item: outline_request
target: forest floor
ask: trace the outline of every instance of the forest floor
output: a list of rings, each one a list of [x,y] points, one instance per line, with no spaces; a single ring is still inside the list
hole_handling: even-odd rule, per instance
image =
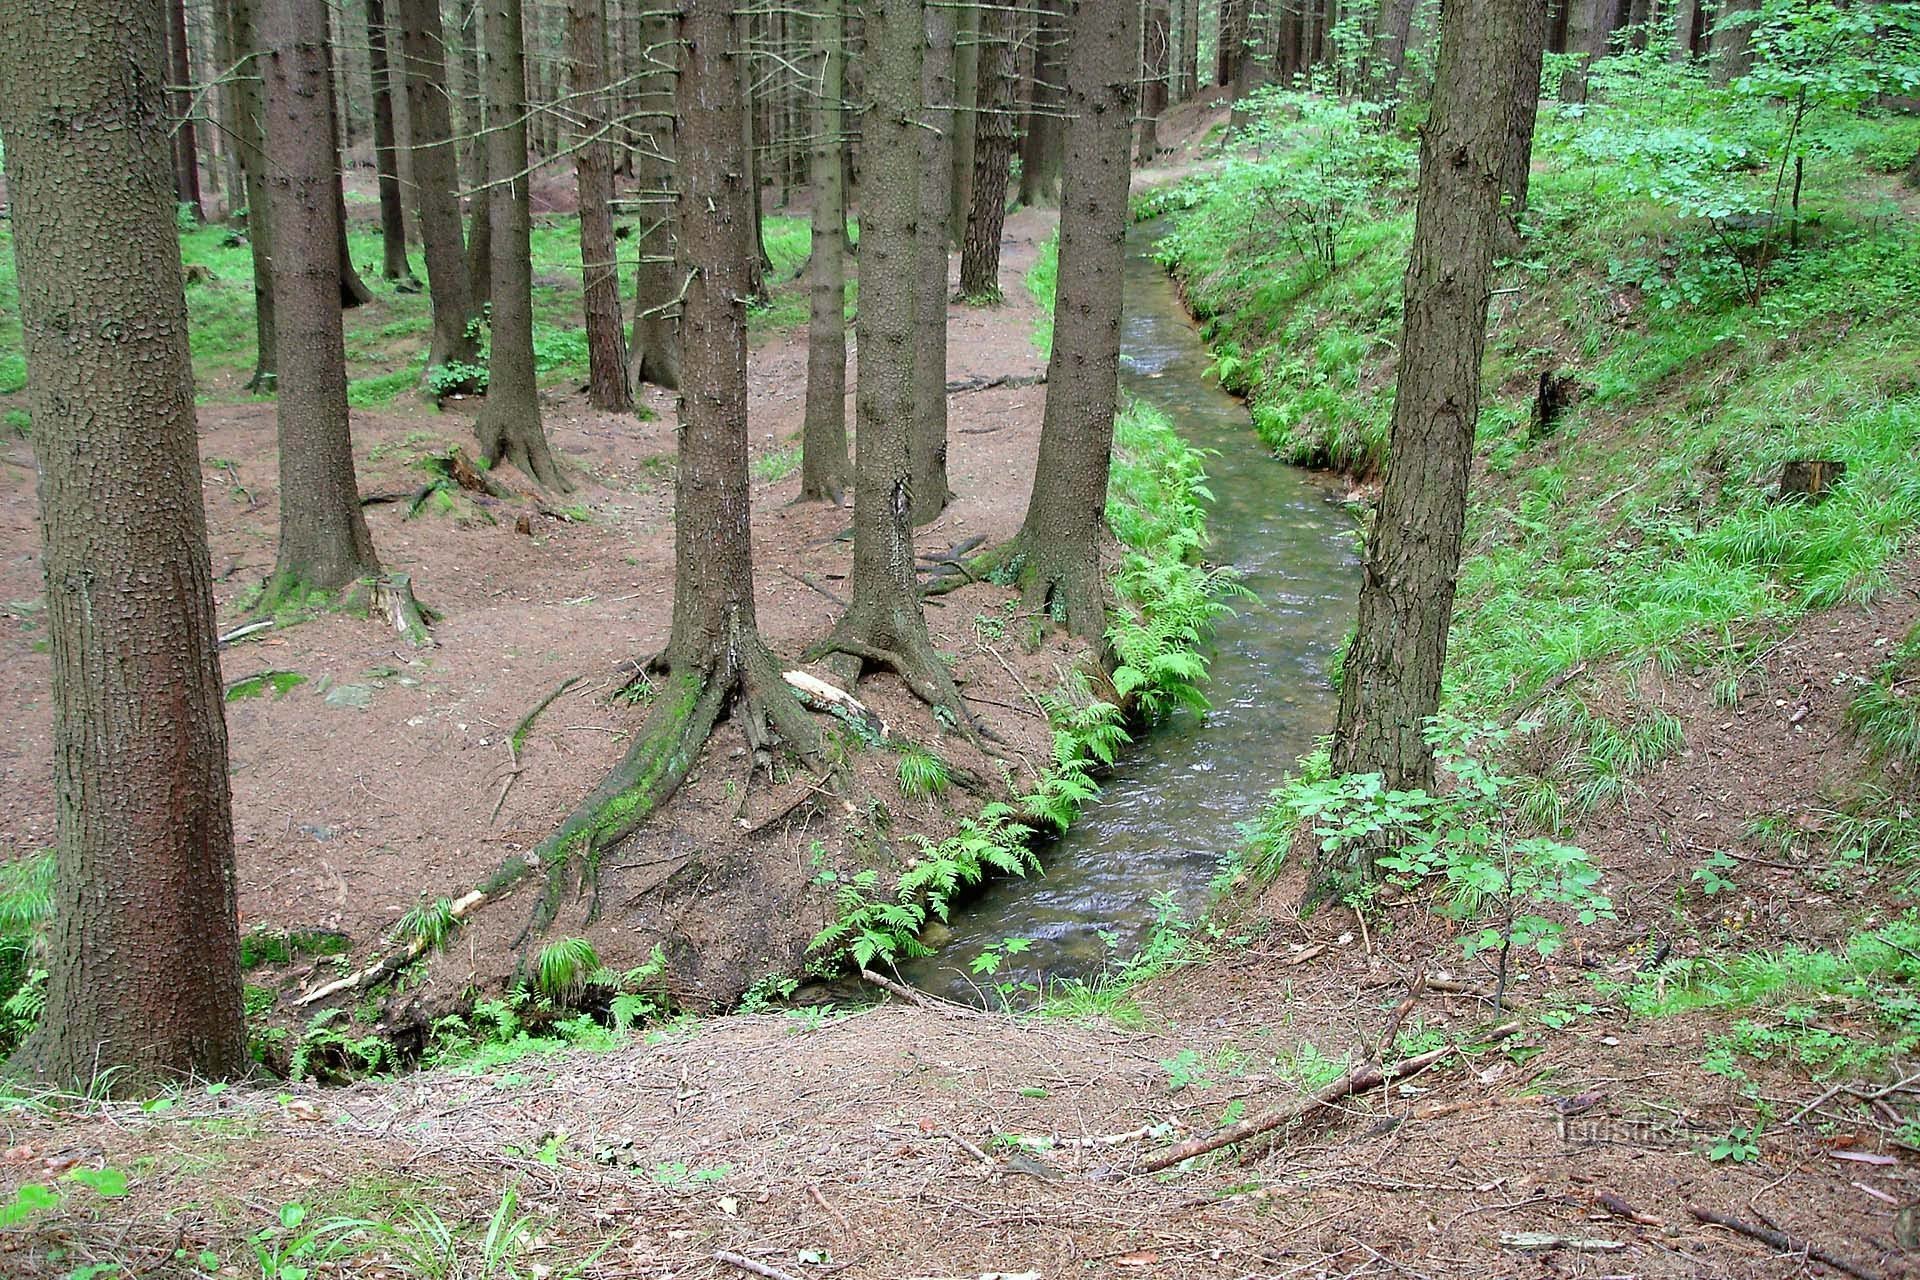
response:
[[[1916,1274],[1916,1154],[1784,1061],[1750,1063],[1739,1080],[1701,1068],[1734,1019],[1706,1009],[1648,1015],[1628,1006],[1655,939],[1722,929],[1744,938],[1838,947],[1862,921],[1847,873],[1807,854],[1755,849],[1753,824],[1784,813],[1816,829],[1833,786],[1872,768],[1843,725],[1848,673],[1869,670],[1920,618],[1920,561],[1908,556],[1879,600],[1810,614],[1747,675],[1761,695],[1721,708],[1707,679],[1680,672],[1643,691],[1684,726],[1685,746],[1574,833],[1607,874],[1620,917],[1517,981],[1508,1008],[1493,1012],[1445,926],[1413,901],[1390,906],[1371,930],[1337,908],[1301,920],[1288,882],[1182,931],[1181,961],[1089,1014],[985,1012],[924,1002],[683,1017],[597,1051],[580,1047],[331,1088],[308,1084],[191,1087],[140,1104],[49,1099],[0,1111],[0,1190],[35,1181],[64,1188],[65,1202],[26,1231],[0,1229],[0,1275],[706,1277],[748,1274],[724,1250],[777,1275],[874,1277],[1793,1276],[1836,1272],[1804,1252],[1809,1241],[1865,1277]],[[642,712],[608,700],[665,636],[671,597],[671,402],[652,394],[650,422],[598,416],[570,391],[544,401],[552,441],[580,484],[575,520],[521,507],[405,519],[395,503],[369,508],[377,547],[443,615],[434,650],[415,653],[364,621],[327,614],[227,649],[226,678],[294,670],[305,684],[229,703],[243,923],[340,930],[363,946],[424,897],[458,893],[540,837],[614,762]],[[805,342],[789,333],[759,342],[752,357],[757,591],[762,625],[780,652],[794,653],[833,618],[847,567],[844,511],[792,504]],[[0,833],[23,849],[51,840],[45,657],[32,622],[39,589],[30,454],[22,441],[0,453],[0,592],[15,620],[0,630],[0,701],[15,729],[0,748]],[[958,393],[952,401],[955,504],[920,540],[929,549],[1013,531],[1027,494],[1044,387]],[[215,571],[225,608],[270,568],[276,520],[271,406],[215,402],[201,411]],[[1371,1052],[1391,1024],[1404,1052],[1455,1042],[1459,1052],[1425,1074],[1337,1099],[1240,1161],[1205,1156],[1155,1175],[1138,1166],[1167,1143],[1295,1102]],[[985,586],[947,597],[929,620],[995,725],[1021,750],[1045,752],[1045,723],[1025,713],[1022,683],[1048,680],[1078,656],[1062,643],[1004,653],[1019,679],[981,649],[971,620],[1007,594]],[[1039,373],[1022,273],[1050,228],[1042,213],[1009,222],[1003,309],[951,311],[953,378]],[[459,408],[355,413],[364,493],[417,484],[413,461],[468,437]],[[1675,842],[1748,852],[1721,919],[1677,929]],[[740,809],[724,769],[702,768],[667,840],[692,838]],[[502,740],[539,699],[573,676],[586,677],[541,716],[515,763]],[[879,677],[861,687],[891,721],[927,717]],[[1697,1219],[1694,1208],[1794,1237],[1786,1250]],[[1775,1105],[1777,1121],[1733,1159],[1757,1096]],[[608,963],[638,964],[653,939],[641,933],[627,950],[600,931]],[[82,1187],[70,1171],[124,1170],[126,1186]],[[478,969],[472,930],[441,963]],[[1421,974],[1431,983],[1402,1022],[1394,1013]],[[1821,1024],[1841,1038],[1856,1030],[1839,1011]],[[708,758],[736,745],[724,726]]]

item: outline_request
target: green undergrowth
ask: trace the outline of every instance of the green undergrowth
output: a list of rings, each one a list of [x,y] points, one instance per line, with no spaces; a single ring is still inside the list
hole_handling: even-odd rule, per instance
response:
[[[44,966],[44,933],[51,918],[55,860],[49,851],[26,853],[9,855],[0,865],[0,1060],[4,1060],[32,1028],[44,1007],[44,987],[48,974]]]
[[[1098,774],[1114,764],[1130,737],[1179,707],[1205,708],[1206,660],[1200,649],[1208,628],[1237,588],[1232,573],[1202,564],[1207,501],[1203,458],[1158,411],[1135,401],[1125,406],[1116,423],[1115,453],[1109,488],[1108,523],[1125,550],[1112,581],[1115,602],[1109,616],[1108,641],[1117,662],[1105,683],[1077,675],[1044,699],[1052,729],[1052,758],[1034,787],[1010,801],[990,802],[941,842],[910,835],[915,850],[895,883],[887,885],[876,866],[845,872],[823,865],[819,883],[835,886],[837,918],[815,937],[810,947],[816,969],[831,970],[850,961],[859,968],[929,952],[917,937],[930,921],[945,920],[957,896],[994,874],[1024,876],[1039,869],[1034,840],[1065,829],[1098,790]]]
[[[189,315],[189,337],[199,397],[206,402],[251,400],[243,385],[256,366],[251,247],[243,234],[225,225],[187,223],[179,233]],[[375,300],[343,313],[350,404],[359,409],[382,408],[421,387],[430,335],[431,303],[426,291],[401,288],[380,278],[381,242],[377,227],[355,222],[348,233],[351,255]],[[544,215],[534,218],[532,236],[535,365],[543,385],[582,385],[589,375],[581,296],[581,257],[578,220],[574,215]],[[806,282],[796,279],[811,252],[807,220],[773,214],[764,220],[774,302],[751,312],[748,324],[756,331],[779,330],[806,323]],[[0,399],[24,390],[26,379],[10,224],[0,221]],[[622,308],[631,319],[634,260],[633,240],[620,240]],[[425,282],[425,261],[416,245],[411,250],[415,278]]]
[[[1058,271],[1058,235],[1056,231],[1040,244],[1034,263],[1024,277],[1025,286],[1040,308],[1032,339],[1035,349],[1044,357],[1051,356]]]
[[[1698,678],[1726,708],[1763,691],[1762,658],[1807,611],[1875,599],[1920,527],[1920,394],[1920,237],[1891,176],[1920,149],[1920,121],[1879,112],[1869,101],[1824,99],[1795,124],[1788,100],[1751,85],[1713,87],[1702,73],[1650,56],[1610,60],[1594,70],[1589,104],[1542,106],[1523,247],[1500,268],[1485,366],[1476,476],[1447,672],[1446,709],[1476,720],[1523,709],[1542,729],[1516,748],[1525,771],[1511,802],[1550,831],[1628,793],[1633,776],[1682,748],[1681,724],[1661,705],[1667,681]],[[1246,396],[1261,436],[1286,460],[1371,476],[1384,462],[1400,324],[1400,284],[1411,234],[1412,137],[1355,123],[1348,108],[1295,94],[1273,94],[1220,168],[1143,202],[1135,213],[1171,219],[1159,250],[1205,325],[1222,383]],[[1881,751],[1911,740],[1910,699],[1889,680],[1862,694],[1855,725]],[[1840,460],[1847,470],[1823,502],[1783,501],[1776,490],[1786,461]],[[1541,374],[1571,378],[1572,402],[1545,424],[1534,413]],[[1769,204],[1790,156],[1805,166],[1798,212]]]

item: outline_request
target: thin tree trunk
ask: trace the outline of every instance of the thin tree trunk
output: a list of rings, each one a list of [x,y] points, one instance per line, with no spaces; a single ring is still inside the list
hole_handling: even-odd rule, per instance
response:
[[[757,117],[759,97],[755,90],[752,53],[753,13],[745,9],[736,9],[735,18],[739,28],[739,55],[735,63],[739,78],[738,91],[744,106],[740,120],[745,166],[744,173],[749,194],[751,218],[750,237],[752,249],[749,265],[750,296],[759,302],[770,298],[767,275],[771,268],[771,261],[764,241],[762,207],[762,172],[759,161]]]
[[[1199,0],[1177,0],[1181,7],[1182,21],[1180,36],[1179,73],[1178,78],[1180,86],[1177,100],[1185,102],[1199,93],[1199,36],[1201,24]]]
[[[1147,0],[1143,41],[1143,87],[1139,111],[1140,121],[1137,149],[1138,164],[1149,164],[1159,150],[1157,133],[1159,118],[1166,110],[1169,96],[1168,83],[1171,31],[1167,0]]]
[[[910,439],[913,421],[917,255],[915,223],[919,208],[920,157],[916,136],[921,110],[921,63],[926,34],[922,0],[871,0],[866,9],[866,112],[858,275],[862,286],[857,318],[855,508],[851,606],[811,657],[837,656],[834,665],[844,679],[876,666],[896,670],[923,701],[946,708],[964,723],[967,713],[927,631],[915,570],[911,510]]]
[[[373,131],[383,243],[383,279],[399,282],[413,279],[407,257],[405,224],[396,145],[394,117],[387,53],[387,25],[384,0],[366,0]]]
[[[946,392],[949,259],[947,225],[950,197],[954,43],[952,10],[940,2],[923,5],[927,33],[921,74],[923,107],[918,142],[921,160],[918,218],[916,224],[918,293],[915,335],[915,382],[910,495],[914,525],[926,524],[940,514],[954,497],[947,478],[948,421]]]
[[[472,292],[463,245],[458,191],[459,179],[446,78],[443,31],[438,0],[398,0],[402,35],[403,67],[410,114],[417,222],[421,230],[431,304],[431,334],[427,372],[451,364],[475,368],[479,349],[474,323],[479,315],[477,301]]]
[[[841,0],[819,0],[820,11],[813,19],[812,65],[818,68],[819,79],[811,113],[812,153],[812,244],[807,379],[802,441],[801,499],[841,502],[850,473],[845,415],[846,371],[845,310],[845,217],[842,154],[843,145],[844,39]]]
[[[466,268],[475,312],[484,312],[493,295],[493,245],[489,180],[491,144],[486,128],[489,117],[488,98],[481,69],[482,13],[478,0],[463,0],[462,50],[463,124],[467,141],[468,226],[466,240]]]
[[[336,212],[335,233],[340,307],[350,309],[372,302],[373,295],[359,275],[352,260],[348,238],[344,193],[345,167],[340,135],[340,119],[333,109],[334,98],[330,92],[325,97],[328,106],[327,125],[334,155],[333,198]],[[331,84],[333,60],[332,47],[323,37],[320,47],[327,61],[327,82]]]
[[[1137,98],[1135,62],[1140,32],[1140,9],[1135,0],[1076,0],[1067,71],[1070,117],[1067,133],[1054,342],[1048,366],[1047,397],[1032,494],[1015,549],[1023,556],[1020,583],[1026,607],[1063,617],[1070,633],[1098,644],[1106,628],[1104,592],[1099,563],[1116,407],[1132,114]]]
[[[1422,136],[1416,227],[1404,288],[1404,318],[1388,466],[1375,528],[1366,547],[1357,628],[1345,660],[1331,764],[1338,773],[1382,773],[1389,788],[1426,788],[1433,783],[1433,752],[1424,731],[1438,707],[1460,557],[1480,387],[1494,248],[1501,224],[1502,173],[1512,131],[1514,72],[1528,0],[1451,0],[1443,9],[1432,112]],[[1357,872],[1372,875],[1368,854]]]
[[[273,266],[279,340],[277,402],[280,503],[280,539],[275,569],[261,603],[265,609],[283,600],[304,600],[309,591],[333,592],[380,572],[356,486],[349,422],[336,244],[339,188],[336,156],[325,116],[331,109],[326,40],[327,0],[267,0],[264,66],[266,85],[268,182],[275,248]]]
[[[1522,0],[1520,43],[1515,55],[1511,123],[1503,164],[1503,186],[1507,215],[1503,236],[1504,248],[1517,251],[1520,246],[1518,223],[1528,204],[1532,150],[1540,95],[1547,30],[1546,6],[1538,0]]]
[[[172,83],[173,113],[175,118],[174,151],[177,200],[189,206],[195,219],[205,222],[200,182],[196,129],[191,118],[193,96],[191,91],[190,48],[186,15],[185,0],[171,0],[169,7],[170,27],[168,43],[169,59],[169,77]]]
[[[488,92],[487,141],[493,281],[488,394],[474,425],[482,453],[489,464],[511,463],[542,486],[564,492],[573,488],[552,456],[541,419],[533,347],[532,284],[525,81],[521,0],[484,0],[485,44]]]
[[[640,62],[627,73],[640,76],[639,101],[642,135],[637,148],[635,194],[641,232],[636,238],[635,309],[628,350],[630,384],[636,387],[645,382],[670,390],[679,389],[681,344],[674,166],[674,115],[679,51],[677,22],[671,14],[649,9],[644,19]]]
[[[1012,109],[1013,65],[1012,14],[1003,8],[990,8],[983,14],[976,103],[979,117],[976,141],[975,168],[967,230],[962,250],[959,293],[968,302],[997,304],[1002,296],[999,284],[1000,257],[1014,128]]]
[[[53,771],[58,836],[45,1010],[12,1066],[52,1087],[137,1094],[178,1078],[226,1078],[248,1069],[241,996],[228,770],[180,260],[160,7],[98,0],[0,8],[0,107],[38,481],[53,686]]]
[[[962,244],[970,208],[978,123],[977,114],[972,108],[976,100],[979,71],[981,11],[970,6],[953,10],[955,20],[952,129],[950,194],[947,232],[950,246],[956,249]]]
[[[274,385],[277,342],[271,269],[272,237],[265,177],[264,107],[258,53],[257,11],[253,0],[230,0],[229,19],[236,60],[247,58],[234,82],[237,137],[243,165],[247,206],[247,231],[252,263],[257,361],[246,388],[254,393],[270,391]]]
[[[1023,205],[1058,204],[1063,154],[1062,104],[1064,92],[1063,58],[1067,45],[1063,0],[1037,0],[1033,79],[1022,152],[1020,201]]]
[[[580,121],[580,136],[574,141],[583,267],[583,292],[590,375],[589,403],[607,412],[631,412],[633,404],[628,375],[611,207],[614,189],[611,148],[607,138],[604,0],[570,0],[568,42],[573,97],[569,117]]]

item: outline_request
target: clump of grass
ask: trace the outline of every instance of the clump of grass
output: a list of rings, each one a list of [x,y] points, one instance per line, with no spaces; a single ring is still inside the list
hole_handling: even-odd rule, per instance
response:
[[[565,937],[548,944],[540,952],[535,966],[534,987],[538,993],[557,1002],[570,998],[589,983],[602,968],[596,949],[587,939],[576,937]]]
[[[1915,626],[1892,657],[1882,666],[1873,679],[1856,693],[1846,712],[1846,723],[1867,746],[1874,759],[1892,761],[1909,771],[1920,762],[1920,625]]]
[[[1041,313],[1037,320],[1032,340],[1037,351],[1043,356],[1049,356],[1052,351],[1055,307],[1058,273],[1058,238],[1056,232],[1040,245],[1034,262],[1025,275],[1025,286],[1038,305]]]
[[[756,456],[750,464],[750,474],[759,482],[771,484],[783,480],[798,470],[802,460],[802,449],[796,445],[778,449]]]
[[[943,795],[951,784],[951,776],[945,763],[940,757],[918,745],[911,745],[902,750],[897,766],[897,782],[903,795],[910,799],[936,799]]]

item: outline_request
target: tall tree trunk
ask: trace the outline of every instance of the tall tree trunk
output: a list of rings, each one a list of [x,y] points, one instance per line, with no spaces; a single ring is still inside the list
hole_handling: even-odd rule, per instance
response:
[[[842,155],[845,40],[841,0],[819,0],[820,10],[812,20],[813,37],[811,65],[818,69],[819,80],[812,99],[812,186],[810,288],[807,382],[802,441],[801,499],[841,502],[850,473],[845,415],[846,373],[845,311],[845,215]]]
[[[760,96],[756,91],[752,59],[754,13],[742,7],[734,12],[739,29],[739,56],[735,62],[739,80],[738,89],[744,108],[740,118],[751,214],[750,239],[752,250],[749,263],[750,296],[759,302],[770,298],[767,275],[771,268],[771,260],[764,241],[764,222],[762,214],[762,172],[760,161],[758,116]]]
[[[1099,563],[1116,407],[1132,114],[1136,101],[1135,62],[1141,12],[1136,0],[1076,0],[1067,71],[1070,113],[1062,204],[1054,343],[1048,365],[1047,396],[1032,495],[1011,555],[1021,562],[1020,584],[1027,607],[1062,617],[1071,633],[1097,644],[1105,632],[1104,592]]]
[[[310,590],[332,592],[380,572],[356,486],[349,422],[337,256],[338,171],[325,115],[331,110],[326,42],[327,0],[266,0],[264,69],[266,82],[268,183],[275,247],[273,265],[279,339],[277,401],[280,502],[280,539],[275,569],[261,604],[267,609],[284,599],[303,600]]]
[[[177,1078],[224,1078],[246,1071],[226,747],[179,251],[161,7],[103,0],[0,8],[0,110],[36,460],[53,683],[53,766],[58,836],[45,1010],[12,1066],[54,1087],[136,1093]]]
[[[484,0],[489,129],[487,135],[493,288],[488,394],[475,423],[475,433],[488,464],[511,463],[542,486],[564,492],[573,488],[553,458],[542,424],[533,351],[532,280],[526,126],[527,119],[521,0]]]
[[[1033,72],[1033,83],[1021,156],[1020,202],[1024,205],[1058,204],[1063,157],[1062,102],[1065,94],[1063,61],[1067,41],[1064,0],[1036,0]]]
[[[1394,97],[1398,93],[1407,58],[1417,0],[1382,0],[1380,27],[1379,86],[1383,96]]]
[[[1712,30],[1710,52],[1713,79],[1716,84],[1728,84],[1746,75],[1752,68],[1751,34],[1758,0],[1721,0],[1717,10],[1718,18]]]
[[[1012,13],[1004,7],[988,8],[982,16],[976,101],[979,119],[970,209],[960,268],[960,295],[970,302],[1000,302],[999,269],[1014,126],[1012,108],[1013,64]]]
[[[366,0],[373,133],[383,242],[383,278],[392,281],[409,281],[413,278],[407,256],[405,222],[396,144],[393,104],[387,55],[388,37],[385,0]]]
[[[1519,223],[1528,203],[1532,150],[1540,95],[1547,30],[1547,7],[1539,0],[1521,0],[1520,44],[1515,51],[1512,112],[1502,171],[1502,183],[1507,216],[1502,235],[1502,248],[1515,252],[1520,248]]]
[[[247,233],[251,255],[256,338],[256,364],[246,388],[253,392],[270,391],[274,385],[277,342],[271,269],[272,245],[266,179],[263,100],[255,0],[229,0],[229,23],[236,61],[246,58],[234,77],[235,123],[244,172],[247,209]]]
[[[649,383],[672,391],[680,388],[681,331],[674,166],[674,119],[679,48],[677,22],[670,13],[649,9],[644,19],[640,58],[627,74],[639,76],[640,138],[637,149],[634,199],[642,232],[636,237],[635,310],[628,350],[630,384]]]
[[[175,127],[173,151],[178,202],[189,206],[196,221],[205,221],[200,182],[198,148],[192,114],[193,95],[191,90],[190,47],[186,17],[185,0],[169,0],[170,25],[168,47]]]
[[[971,109],[976,99],[979,70],[981,11],[971,6],[954,9],[954,71],[952,85],[952,144],[950,148],[951,169],[947,231],[950,246],[956,249],[962,244],[970,207],[978,123],[977,114]]]
[[[461,46],[463,93],[463,129],[468,140],[467,153],[468,226],[466,240],[466,266],[472,300],[476,311],[484,311],[493,294],[492,204],[489,183],[491,145],[486,128],[489,117],[488,103],[481,63],[483,14],[478,0],[463,0],[460,9],[463,15]]]
[[[855,507],[851,606],[811,657],[836,656],[839,673],[849,679],[874,666],[896,670],[922,700],[946,708],[964,724],[968,715],[928,634],[915,571],[911,511],[910,439],[913,427],[918,245],[915,231],[922,171],[916,135],[921,117],[921,65],[926,33],[923,0],[871,0],[866,9],[866,111],[858,272],[861,289],[857,320]]]
[[[1179,101],[1187,101],[1199,93],[1199,36],[1201,24],[1201,9],[1199,0],[1175,0],[1180,5],[1181,23],[1178,64]]]
[[[334,153],[333,194],[336,216],[334,227],[335,236],[340,307],[351,309],[372,301],[372,292],[360,277],[352,260],[347,231],[344,192],[344,176],[346,171],[340,133],[340,116],[334,111],[334,96],[329,92],[324,95],[328,106],[327,124]],[[323,35],[320,46],[327,63],[327,82],[331,84],[333,60],[332,46]]]
[[[1693,61],[1698,46],[1701,9],[1700,0],[1678,0],[1673,9],[1674,25],[1670,56],[1672,61],[1683,63]]]
[[[1512,131],[1514,75],[1529,0],[1452,0],[1443,8],[1432,113],[1422,136],[1416,226],[1404,287],[1404,321],[1388,465],[1376,523],[1365,553],[1357,628],[1346,658],[1331,755],[1337,773],[1382,773],[1389,788],[1426,788],[1434,782],[1433,751],[1424,734],[1428,720],[1437,713],[1460,557],[1479,397],[1494,248],[1501,224],[1502,173]],[[1355,871],[1372,875],[1370,853]]]
[[[614,183],[606,99],[604,0],[569,0],[568,50],[574,100],[567,114],[580,122],[575,152],[583,268],[583,290],[590,377],[589,403],[608,412],[630,412],[633,406],[627,366],[612,215]]]
[[[1604,55],[1608,33],[1606,15],[1610,9],[1610,0],[1568,0],[1567,53],[1584,55],[1581,61],[1569,65],[1563,72],[1560,85],[1560,99],[1564,102],[1585,102],[1587,94],[1587,76],[1593,62]]]
[[[457,157],[447,88],[442,21],[437,0],[398,0],[402,39],[402,61],[410,115],[417,223],[421,232],[431,300],[431,334],[427,371],[450,364],[476,367],[479,347],[474,327],[479,314],[477,301],[472,293],[462,240]]]
[[[1240,65],[1245,53],[1249,0],[1219,0],[1215,54],[1215,84],[1222,87],[1234,86],[1238,82]]]
[[[686,37],[680,83],[681,242],[689,285],[685,305],[685,367],[690,392],[680,399],[675,517],[674,615],[658,695],[639,735],[622,762],[527,859],[511,865],[517,875],[571,861],[579,872],[642,825],[681,786],[718,721],[730,708],[759,764],[778,740],[810,763],[819,759],[819,732],[783,681],[779,664],[757,630],[753,590],[747,450],[745,315],[751,247],[745,186],[736,61],[744,56],[728,0],[684,0],[678,25]],[[533,932],[544,932],[558,904],[552,887],[534,913]]]
[[[1158,151],[1158,120],[1167,108],[1171,31],[1167,0],[1146,0],[1145,28],[1142,42],[1143,58],[1143,89],[1140,101],[1140,123],[1137,148],[1138,163],[1149,164]]]
[[[948,422],[946,389],[949,260],[947,226],[950,197],[954,42],[952,10],[942,3],[925,3],[926,42],[922,64],[922,112],[918,143],[921,160],[918,215],[916,226],[918,292],[915,337],[914,430],[912,439],[910,491],[913,523],[924,524],[938,516],[953,498],[947,476]]]

